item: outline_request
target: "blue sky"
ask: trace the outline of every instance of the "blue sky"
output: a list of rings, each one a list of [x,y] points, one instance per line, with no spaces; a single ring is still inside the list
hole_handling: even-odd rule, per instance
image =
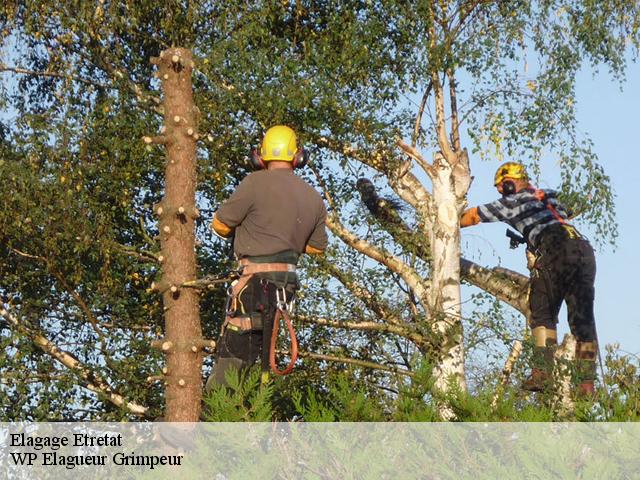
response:
[[[593,140],[594,148],[615,190],[619,237],[615,250],[610,245],[596,251],[597,265],[595,312],[600,345],[619,343],[622,350],[640,356],[640,308],[634,296],[640,295],[636,277],[640,266],[640,215],[638,211],[640,200],[640,123],[637,117],[640,113],[640,64],[629,63],[626,81],[622,86],[605,72],[594,75],[591,69],[584,69],[577,78],[576,90],[579,131]],[[482,224],[462,231],[464,253],[482,264],[492,266],[498,264],[527,274],[523,246],[515,251],[509,250],[505,224]],[[492,177],[500,161],[486,162],[473,157],[470,164],[475,178],[469,194],[470,206],[494,200],[498,196],[492,185]],[[557,186],[557,166],[543,163],[540,186],[549,187]],[[568,331],[564,307],[560,316],[559,332],[561,336]],[[580,230],[593,238],[593,233],[584,228]]]

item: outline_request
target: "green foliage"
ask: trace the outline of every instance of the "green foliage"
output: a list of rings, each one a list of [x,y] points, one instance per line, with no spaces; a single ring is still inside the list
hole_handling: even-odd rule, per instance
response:
[[[606,371],[603,379],[607,389],[606,395],[601,393],[599,400],[606,405],[605,410],[599,414],[609,421],[640,421],[640,359],[636,356],[622,353],[618,350],[619,346],[612,345],[607,347],[604,363]]]
[[[270,382],[265,384],[261,382],[261,372],[259,368],[254,368],[246,372],[239,373],[236,369],[230,369],[224,374],[228,386],[216,385],[204,399],[206,407],[205,416],[208,421],[272,421],[272,414],[271,399],[273,395],[273,386]]]
[[[350,370],[328,375],[320,384],[309,382],[293,386],[287,379],[277,378],[265,385],[260,383],[260,369],[254,368],[246,375],[239,375],[235,372],[228,375],[229,388],[217,387],[204,399],[207,406],[205,417],[206,421],[275,421],[332,422],[424,422],[441,421],[437,405],[450,405],[459,422],[546,422],[562,420],[585,422],[639,421],[640,417],[640,398],[637,360],[610,349],[606,361],[607,368],[606,385],[598,389],[594,399],[576,399],[575,413],[568,419],[558,417],[552,394],[532,394],[522,391],[516,384],[502,389],[497,397],[495,384],[489,384],[472,392],[462,392],[452,387],[445,395],[433,397],[434,382],[429,364],[419,365],[410,379],[396,382],[397,392],[383,394],[381,389],[368,390],[361,385],[357,371]],[[290,399],[291,407],[275,400],[283,395]]]
[[[146,290],[162,269],[154,258],[158,253],[157,226],[150,209],[163,195],[164,159],[160,148],[144,147],[139,138],[157,132],[163,120],[159,106],[159,83],[148,60],[169,46],[183,46],[195,52],[194,92],[201,115],[199,127],[198,206],[203,215],[197,226],[199,274],[215,274],[228,269],[227,246],[214,239],[207,227],[216,206],[248,171],[242,159],[271,123],[286,123],[294,127],[313,154],[314,172],[304,174],[331,196],[333,210],[361,238],[399,258],[426,279],[429,263],[419,256],[423,245],[409,234],[397,243],[361,207],[354,187],[359,176],[371,177],[377,187],[394,182],[385,175],[401,159],[394,147],[396,137],[411,138],[415,128],[416,101],[434,78],[452,70],[459,83],[458,98],[471,149],[480,157],[508,156],[527,162],[535,173],[542,156],[560,159],[563,193],[606,242],[616,237],[614,198],[608,177],[576,125],[575,73],[585,64],[609,69],[615,78],[623,79],[627,45],[638,48],[638,14],[636,3],[618,0],[480,2],[469,12],[470,2],[326,0],[231,2],[126,1],[122,2],[26,1],[0,5],[1,74],[9,80],[0,89],[0,190],[0,297],[26,323],[46,335],[108,381],[120,394],[151,407],[151,418],[159,415],[163,405],[161,385],[148,386],[146,377],[159,375],[162,359],[148,344],[163,334],[161,301]],[[345,275],[337,275],[320,262],[304,259],[306,288],[300,301],[300,315],[337,321],[393,323],[408,327],[405,334],[318,327],[309,322],[300,331],[306,350],[407,368],[430,356],[429,346],[412,339],[426,332],[427,313],[396,274],[350,249],[333,244],[326,259]],[[309,418],[426,420],[435,418],[426,379],[405,384],[380,371],[348,372],[334,361],[304,366],[289,382],[297,396],[293,406],[287,391],[263,387],[263,396],[254,398],[239,383],[233,410],[217,403],[228,418],[267,418],[266,396],[273,395],[276,417],[291,418],[292,411]],[[42,354],[24,334],[1,324],[0,374],[7,377],[0,391],[2,419],[85,419],[118,420],[131,417],[77,386],[77,377]],[[203,329],[209,339],[218,333],[224,302],[222,289],[201,297]],[[486,313],[492,337],[507,346],[512,336],[497,310]],[[424,121],[416,133],[417,147],[431,150],[436,144],[436,132]],[[463,396],[458,401],[460,416],[490,418],[490,414]],[[631,412],[628,388],[615,399],[616,416]],[[412,229],[421,226],[419,215],[407,208],[397,215]],[[469,329],[470,348],[481,348],[484,329]],[[381,395],[376,386],[398,389],[397,396]],[[361,157],[345,155],[344,146],[359,150]],[[448,33],[437,18],[454,20]],[[351,292],[354,285],[366,294],[357,298]]]
[[[300,392],[296,392],[292,397],[298,412],[304,420],[310,422],[333,421],[381,421],[383,417],[379,406],[375,400],[368,397],[364,389],[353,385],[353,377],[341,374],[332,379],[328,379],[329,387],[328,393],[322,395],[322,399],[318,399],[318,394],[311,389],[307,389],[304,401]]]

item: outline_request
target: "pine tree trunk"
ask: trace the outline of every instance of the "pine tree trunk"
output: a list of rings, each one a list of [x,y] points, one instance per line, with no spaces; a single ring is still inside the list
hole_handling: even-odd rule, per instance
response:
[[[164,50],[159,57],[151,60],[157,65],[164,95],[164,126],[159,137],[145,137],[145,143],[165,144],[167,154],[165,195],[160,204],[153,207],[159,219],[161,250],[162,276],[153,286],[162,294],[165,316],[165,338],[156,344],[166,355],[167,360],[165,369],[166,397],[165,421],[178,422],[191,422],[200,420],[202,385],[202,334],[199,313],[199,290],[180,287],[184,282],[195,280],[196,272],[195,239],[195,220],[198,214],[195,204],[196,176],[196,151],[198,111],[193,101],[191,76],[193,67],[191,51],[179,48]]]

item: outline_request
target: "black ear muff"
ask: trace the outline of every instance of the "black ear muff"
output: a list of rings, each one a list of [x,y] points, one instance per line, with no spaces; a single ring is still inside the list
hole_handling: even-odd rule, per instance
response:
[[[516,187],[515,182],[514,182],[510,180],[506,180],[502,182],[502,195],[505,196],[512,195],[517,192],[516,191]]]
[[[266,166],[262,158],[257,149],[252,149],[250,157],[249,155],[249,160],[251,167],[255,170],[261,170],[266,168]]]
[[[301,147],[297,151],[293,158],[293,163],[292,161],[293,168],[302,168],[308,164],[309,160],[309,152]]]

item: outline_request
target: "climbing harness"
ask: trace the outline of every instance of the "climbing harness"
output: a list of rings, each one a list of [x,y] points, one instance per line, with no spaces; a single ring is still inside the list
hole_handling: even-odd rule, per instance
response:
[[[276,287],[276,307],[269,348],[269,364],[274,374],[279,375],[289,374],[293,369],[298,357],[298,345],[295,331],[289,314],[292,303],[287,304],[286,288],[282,287]],[[241,259],[240,264],[242,268],[239,275],[232,283],[228,289],[225,320],[222,327],[223,331],[227,328],[236,331],[256,330],[263,329],[262,319],[258,319],[254,316],[236,316],[239,304],[241,305],[240,296],[254,275],[260,273],[283,272],[296,273],[296,265],[285,263],[254,263],[246,259]],[[279,370],[276,361],[276,346],[280,323],[283,318],[291,339],[291,358],[284,370]],[[261,282],[272,283],[265,279]]]

